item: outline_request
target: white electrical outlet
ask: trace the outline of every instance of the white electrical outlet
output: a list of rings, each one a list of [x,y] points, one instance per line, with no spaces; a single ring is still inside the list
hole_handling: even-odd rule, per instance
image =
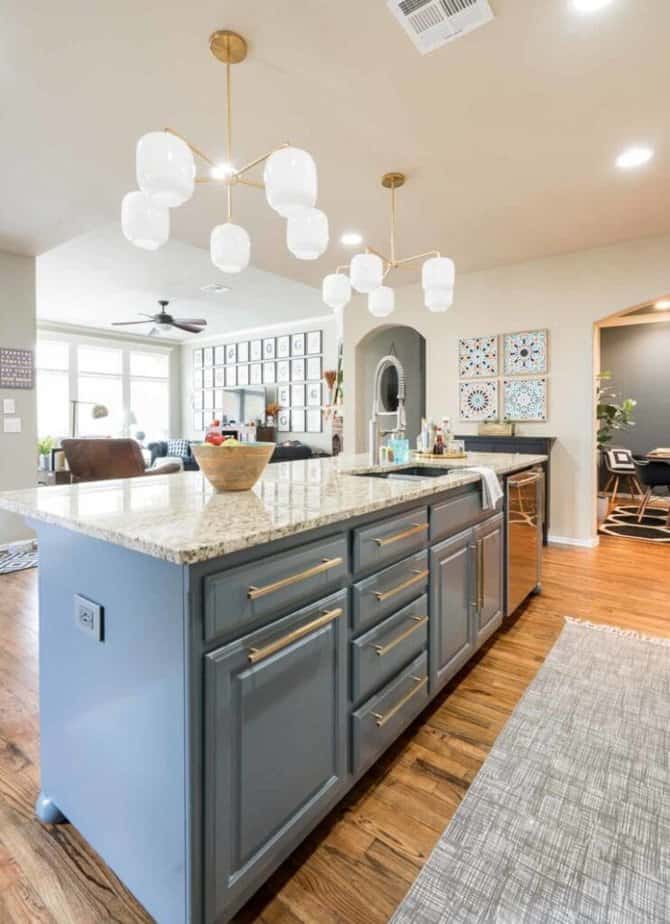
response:
[[[75,622],[78,628],[85,634],[99,642],[103,641],[103,609],[99,604],[95,603],[80,595],[76,594],[74,598],[74,610]]]

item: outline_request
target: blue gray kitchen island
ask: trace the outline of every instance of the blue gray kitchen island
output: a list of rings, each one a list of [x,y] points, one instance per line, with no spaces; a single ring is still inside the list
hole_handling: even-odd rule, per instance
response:
[[[458,470],[465,465],[489,465],[502,477],[543,462],[543,456],[472,453],[466,462],[444,461],[445,474],[408,480],[371,477],[364,458],[344,456],[271,465],[252,492],[216,495],[198,472],[37,489],[0,495],[0,507],[25,515],[39,538],[41,786],[36,812],[46,824],[70,820],[160,924],[227,921],[503,622],[505,515],[502,507],[483,509],[480,475]]]

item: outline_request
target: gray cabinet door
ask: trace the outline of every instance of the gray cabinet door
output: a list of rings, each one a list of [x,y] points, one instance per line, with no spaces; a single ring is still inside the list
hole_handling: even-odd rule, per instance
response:
[[[341,796],[346,783],[348,759],[346,725],[347,691],[347,591],[341,591],[205,656],[205,839],[204,844],[206,921],[227,920],[231,910],[245,900]]]
[[[474,649],[474,642],[471,616],[473,575],[472,530],[467,530],[433,547],[430,553],[431,571],[429,649],[431,692],[435,692],[449,680],[469,658]]]
[[[476,645],[480,645],[502,624],[503,610],[503,515],[496,515],[474,529],[475,552],[477,556],[479,573],[478,584],[476,624]]]

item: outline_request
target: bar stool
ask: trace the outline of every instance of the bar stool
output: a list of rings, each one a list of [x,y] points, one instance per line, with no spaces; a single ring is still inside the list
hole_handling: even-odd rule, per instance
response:
[[[613,487],[608,509],[615,507],[620,483],[628,482],[629,491],[632,497],[642,496],[644,492],[638,479],[638,470],[631,451],[623,448],[606,448],[604,452],[604,462],[610,477],[605,487],[605,495]]]
[[[670,490],[670,461],[653,461],[636,459],[635,464],[641,481],[646,487],[646,491],[642,497],[637,516],[638,522],[641,522],[653,493],[654,489],[662,486],[666,487]],[[666,526],[670,527],[670,510],[669,508]]]

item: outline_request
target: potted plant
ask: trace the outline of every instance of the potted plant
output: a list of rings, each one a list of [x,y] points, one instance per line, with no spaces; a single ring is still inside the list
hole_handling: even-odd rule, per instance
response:
[[[596,375],[596,415],[598,423],[597,438],[597,448],[599,455],[598,476],[600,482],[600,472],[603,466],[603,450],[608,447],[617,432],[628,430],[635,426],[633,416],[637,403],[635,399],[627,398],[619,403],[612,382],[612,374],[609,370]],[[598,498],[598,523],[602,522],[607,516],[609,501],[607,495],[599,491]]]
[[[47,471],[49,470],[51,452],[54,447],[54,441],[52,437],[48,436],[38,440],[37,444],[39,460],[39,466],[40,470]]]

